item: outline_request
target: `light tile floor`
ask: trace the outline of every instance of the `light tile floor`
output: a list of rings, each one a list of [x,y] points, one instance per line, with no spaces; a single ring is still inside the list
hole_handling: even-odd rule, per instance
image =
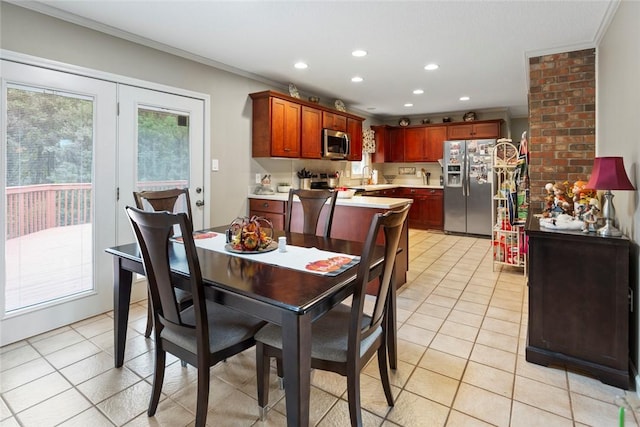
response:
[[[527,325],[527,292],[522,270],[510,268],[493,270],[489,240],[410,230],[410,279],[398,294],[399,367],[392,375],[395,408],[387,407],[377,371],[377,363],[370,364],[361,376],[364,425],[389,427],[402,426],[618,426],[619,405],[626,406],[626,426],[637,425],[639,402],[636,393],[605,385],[594,379],[560,369],[542,367],[526,362],[524,356]],[[0,426],[190,426],[194,424],[196,371],[193,367],[182,368],[176,358],[169,358],[162,399],[155,417],[146,416],[152,371],[152,341],[143,337],[146,318],[146,302],[131,304],[125,367],[118,369],[113,368],[113,326],[111,312],[26,340],[0,348]],[[209,426],[286,426],[284,398],[272,375],[271,408],[266,422],[259,422],[256,397],[254,350],[249,350],[213,368],[208,420]],[[311,425],[324,427],[349,425],[345,380],[338,375],[316,371],[312,373]]]

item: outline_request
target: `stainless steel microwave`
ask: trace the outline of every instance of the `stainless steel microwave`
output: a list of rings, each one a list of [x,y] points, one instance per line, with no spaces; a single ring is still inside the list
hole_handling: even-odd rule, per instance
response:
[[[350,143],[348,134],[344,132],[330,129],[323,129],[322,140],[322,157],[326,159],[339,160],[344,160],[348,158],[350,151]]]

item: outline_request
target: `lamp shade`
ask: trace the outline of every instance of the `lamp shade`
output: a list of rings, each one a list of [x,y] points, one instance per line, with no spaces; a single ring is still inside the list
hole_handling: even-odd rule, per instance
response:
[[[635,190],[626,173],[622,157],[595,157],[591,177],[585,188],[597,190]]]

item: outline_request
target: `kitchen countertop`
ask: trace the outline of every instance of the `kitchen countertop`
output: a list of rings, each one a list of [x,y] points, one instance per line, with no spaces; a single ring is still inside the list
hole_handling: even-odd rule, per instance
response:
[[[402,206],[407,203],[412,203],[413,199],[401,198],[380,197],[362,196],[355,196],[351,198],[338,198],[336,202],[336,206],[345,206],[384,209],[392,209]],[[258,194],[249,194],[248,198],[282,201],[288,201],[288,193],[276,193],[271,195]]]
[[[406,184],[387,184],[365,185],[357,185],[352,185],[346,187],[348,188],[354,188],[363,189],[366,191],[371,191],[388,189],[393,188],[416,188],[439,189],[443,189],[443,186],[439,185],[428,185]]]

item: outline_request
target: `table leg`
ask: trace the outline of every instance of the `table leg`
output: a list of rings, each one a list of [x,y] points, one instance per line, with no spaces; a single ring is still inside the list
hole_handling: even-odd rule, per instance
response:
[[[311,358],[311,323],[310,316],[299,315],[286,313],[283,317],[282,331],[283,335],[283,357],[284,379],[286,399],[287,426],[292,427],[307,427],[309,422],[310,382]]]
[[[114,355],[115,367],[120,367],[123,365],[126,339],[126,333],[128,321],[129,309],[133,275],[131,271],[125,270],[121,267],[121,257],[114,257]]]

